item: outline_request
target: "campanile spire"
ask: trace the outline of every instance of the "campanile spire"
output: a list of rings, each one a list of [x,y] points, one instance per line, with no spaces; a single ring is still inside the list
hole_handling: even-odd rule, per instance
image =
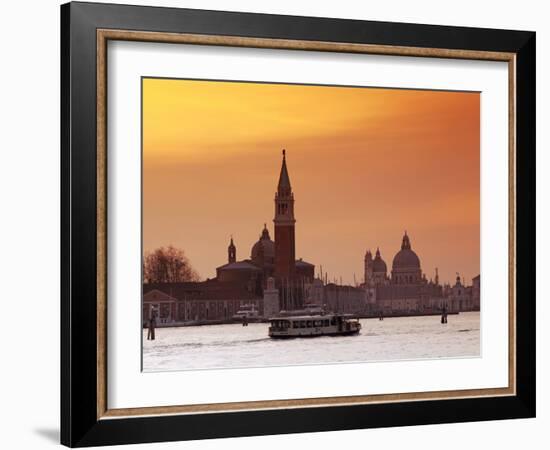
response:
[[[292,190],[286,162],[286,153],[283,149],[283,157],[277,189],[275,196],[275,216],[274,220],[275,224],[286,225],[294,225],[295,221],[294,214],[294,196]]]
[[[294,197],[291,186],[286,161],[286,151],[282,150],[282,162],[279,179],[274,201],[275,205],[274,223],[275,233],[275,274],[278,279],[293,279],[295,271],[295,230],[294,203]]]
[[[292,194],[291,184],[286,163],[286,152],[283,148],[282,153],[283,157],[281,169],[279,179],[277,190],[277,194],[280,196],[287,196]]]

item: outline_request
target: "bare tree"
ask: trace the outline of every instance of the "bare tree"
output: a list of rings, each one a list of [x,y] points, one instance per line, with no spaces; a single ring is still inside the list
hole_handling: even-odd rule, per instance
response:
[[[143,278],[145,283],[159,283],[176,282],[199,281],[199,275],[191,265],[183,250],[174,247],[170,245],[171,246],[158,248],[151,252],[145,253],[143,261]]]

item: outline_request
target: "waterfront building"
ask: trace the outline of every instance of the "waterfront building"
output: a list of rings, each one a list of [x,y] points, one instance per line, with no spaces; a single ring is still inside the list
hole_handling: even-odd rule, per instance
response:
[[[244,305],[254,305],[257,310],[263,313],[263,299],[261,295],[249,290],[240,282],[222,282],[215,280],[209,280],[202,282],[162,283],[157,284],[147,283],[143,285],[143,321],[150,317],[152,311],[156,312],[157,324],[171,324],[189,322],[221,322],[229,320]]]
[[[456,278],[455,285],[451,287],[449,298],[449,302],[452,306],[453,310],[462,311],[470,311],[474,309],[473,303],[472,286],[465,286],[461,280],[459,275],[457,274]]]
[[[472,279],[472,300],[473,310],[479,311],[480,309],[480,275],[478,275]]]
[[[441,286],[439,282],[439,273],[436,267],[434,279],[428,280],[421,267],[421,260],[412,248],[411,240],[405,230],[401,243],[401,248],[393,257],[391,276],[387,275],[386,264],[381,257],[379,248],[374,259],[369,249],[366,253],[364,259],[366,310],[372,313],[376,311],[387,315],[394,314],[419,314],[436,313],[445,308],[450,312],[476,310],[473,286],[465,286],[458,276],[454,286],[447,285]],[[479,309],[479,287],[477,291],[477,309]],[[479,274],[474,280],[479,286]]]
[[[334,283],[330,283],[324,286],[324,291],[323,304],[326,310],[337,313],[357,314],[360,315],[366,311],[366,302],[365,291],[363,288],[346,285],[338,285]]]

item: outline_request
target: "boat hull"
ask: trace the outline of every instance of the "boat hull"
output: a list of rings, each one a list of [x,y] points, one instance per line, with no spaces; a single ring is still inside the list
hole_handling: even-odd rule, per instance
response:
[[[311,338],[327,336],[333,337],[342,336],[350,336],[359,334],[360,330],[351,330],[347,331],[339,331],[322,333],[302,334],[270,334],[269,337],[273,339],[286,339],[307,338]]]

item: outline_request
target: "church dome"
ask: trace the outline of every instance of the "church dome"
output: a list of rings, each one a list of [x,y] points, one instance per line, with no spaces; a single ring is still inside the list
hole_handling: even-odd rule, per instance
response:
[[[386,264],[382,258],[381,257],[379,249],[377,249],[376,255],[373,261],[372,266],[373,273],[385,273],[387,272],[387,268]]]
[[[251,258],[253,262],[259,262],[266,261],[264,262],[274,261],[275,251],[275,247],[274,243],[271,239],[269,233],[265,224],[261,235],[259,240],[254,244],[251,250]]]
[[[420,261],[417,255],[411,248],[410,242],[409,238],[405,232],[402,243],[401,250],[394,256],[392,267],[395,271],[395,269],[420,269]]]
[[[420,261],[418,257],[414,251],[410,250],[400,250],[395,256],[393,260],[393,266],[392,264],[393,269],[408,269],[413,268],[415,269],[420,268]]]

